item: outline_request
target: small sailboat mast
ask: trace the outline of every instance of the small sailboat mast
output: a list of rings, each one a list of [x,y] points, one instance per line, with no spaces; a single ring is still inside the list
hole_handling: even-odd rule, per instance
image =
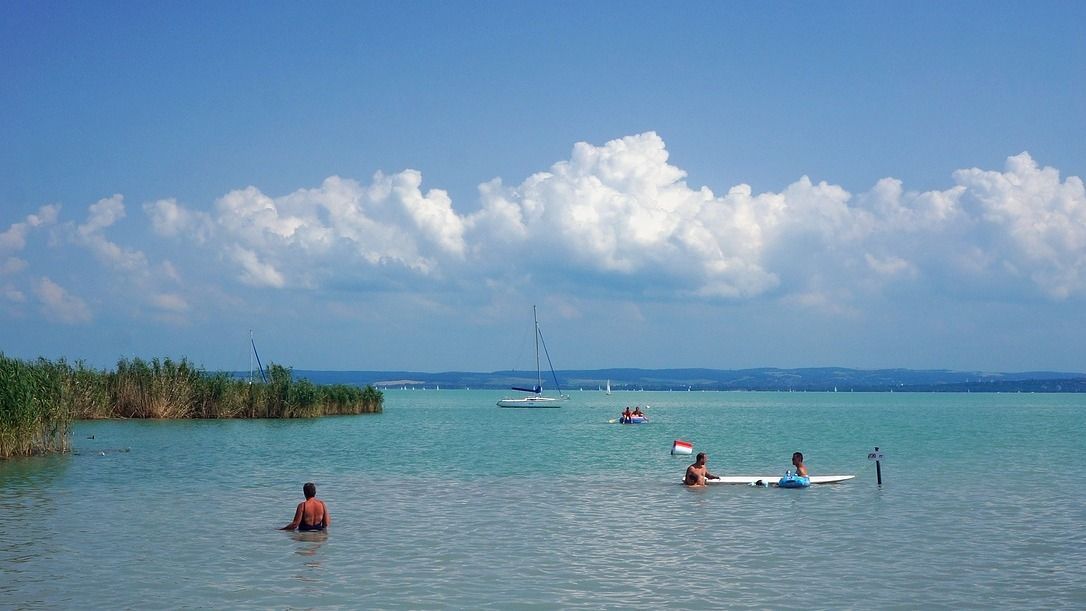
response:
[[[254,356],[263,382],[267,384],[267,378],[258,354],[253,337],[253,332],[250,328],[250,342],[251,346],[250,357],[250,386],[253,382],[254,371],[253,366],[253,362]]]
[[[540,394],[542,389],[541,378],[539,355],[539,341],[540,333],[537,315],[537,309],[536,305],[533,305],[533,315],[534,337],[535,346],[534,350],[535,354],[535,363],[537,375],[536,394]]]

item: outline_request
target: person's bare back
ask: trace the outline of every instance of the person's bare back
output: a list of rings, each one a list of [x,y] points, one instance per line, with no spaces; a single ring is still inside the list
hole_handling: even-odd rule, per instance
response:
[[[300,530],[304,531],[317,530],[323,530],[330,525],[330,518],[325,503],[315,497],[317,487],[312,483],[307,483],[302,487],[306,500],[298,504],[292,521],[281,530]]]
[[[300,503],[302,513],[300,525],[312,526],[323,525],[327,522],[326,516],[327,512],[324,502],[316,498],[312,498]]]

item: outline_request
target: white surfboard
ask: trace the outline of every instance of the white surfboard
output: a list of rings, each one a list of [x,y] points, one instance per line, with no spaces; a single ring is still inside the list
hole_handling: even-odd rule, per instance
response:
[[[707,484],[751,484],[760,481],[767,485],[777,485],[782,475],[775,476],[723,476],[718,479],[707,479]],[[836,483],[852,479],[856,476],[853,475],[816,475],[809,478],[812,485],[815,484],[823,484]]]

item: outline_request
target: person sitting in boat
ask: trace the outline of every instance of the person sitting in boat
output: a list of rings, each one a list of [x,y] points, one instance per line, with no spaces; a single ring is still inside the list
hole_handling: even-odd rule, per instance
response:
[[[633,414],[631,412],[629,406],[626,406],[621,418],[622,422],[629,422],[631,419]]]
[[[280,530],[319,531],[324,531],[330,524],[330,518],[325,503],[315,497],[316,487],[313,482],[304,483],[303,490],[305,500],[298,504],[294,517],[291,523],[285,526]]]
[[[706,464],[708,460],[708,457],[703,451],[696,455],[695,463],[688,466],[684,479],[684,484],[691,487],[696,487],[705,486],[707,479],[719,479],[719,477],[708,472]]]
[[[808,477],[808,471],[803,461],[804,459],[802,452],[794,452],[792,456],[792,463],[795,468],[795,475],[801,477]]]
[[[639,405],[637,407],[636,405],[633,414],[635,416],[642,416],[644,415]]]

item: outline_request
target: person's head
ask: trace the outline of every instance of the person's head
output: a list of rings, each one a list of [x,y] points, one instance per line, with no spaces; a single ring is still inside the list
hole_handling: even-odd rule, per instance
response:
[[[696,456],[696,462],[699,464],[703,464],[708,461],[707,460],[708,458],[705,452],[699,452]]]
[[[315,483],[309,482],[304,484],[303,488],[303,492],[306,499],[309,499],[314,497],[316,493],[316,488]]]
[[[802,453],[798,452],[794,452],[792,458],[792,462],[795,466],[803,462],[804,458]]]

